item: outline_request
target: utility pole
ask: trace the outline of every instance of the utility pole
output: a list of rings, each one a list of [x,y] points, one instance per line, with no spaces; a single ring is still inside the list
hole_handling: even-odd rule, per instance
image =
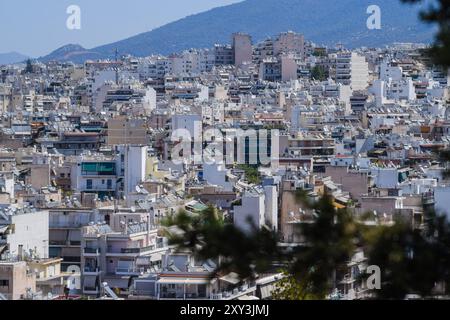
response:
[[[115,52],[115,64],[116,62],[115,71],[116,71],[115,78],[116,85],[120,84],[119,83],[119,78],[118,61],[118,50],[116,47]]]

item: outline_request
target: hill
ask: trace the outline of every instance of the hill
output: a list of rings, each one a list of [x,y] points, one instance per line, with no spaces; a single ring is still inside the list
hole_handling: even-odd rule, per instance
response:
[[[52,59],[82,61],[89,58],[112,58],[116,49],[122,54],[131,54],[137,56],[147,56],[153,54],[169,54],[191,48],[201,48],[210,47],[216,43],[229,43],[231,34],[235,32],[245,32],[251,34],[255,42],[260,41],[270,36],[290,30],[304,34],[306,38],[320,44],[329,45],[340,43],[348,47],[373,46],[382,46],[395,42],[431,42],[433,34],[432,28],[420,22],[418,18],[418,7],[404,4],[397,0],[377,0],[376,4],[381,7],[382,19],[382,30],[370,30],[365,26],[369,15],[366,11],[369,5],[373,4],[374,0],[247,0],[242,2],[214,9],[173,22],[151,31],[110,44],[87,50],[79,46],[73,46],[74,52],[57,51],[44,58],[44,60]]]

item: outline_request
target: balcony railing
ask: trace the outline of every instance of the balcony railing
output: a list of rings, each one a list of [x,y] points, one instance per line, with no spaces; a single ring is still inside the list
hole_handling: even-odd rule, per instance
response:
[[[165,245],[161,243],[162,244],[158,244],[140,248],[128,248],[112,249],[108,249],[108,253],[113,254],[140,254],[146,252],[162,249],[166,246]]]
[[[87,254],[97,254],[97,255],[101,253],[101,249],[99,248],[84,248],[84,253]]]
[[[100,271],[100,269],[96,267],[85,267],[84,270],[85,273],[99,273]]]
[[[246,293],[256,291],[257,287],[256,288],[256,284],[252,283],[253,284],[245,284],[241,286],[238,288],[236,288],[231,291],[227,291],[219,293],[211,294],[210,296],[210,300],[231,300],[236,298]]]
[[[80,246],[81,244],[81,242],[79,241],[72,241],[64,240],[66,241],[58,240],[51,240],[50,242],[49,240],[49,245],[52,246]]]
[[[130,266],[132,267],[124,268],[116,268],[116,274],[127,274],[125,275],[132,274],[141,274],[146,269],[142,268],[142,270],[139,268],[134,267],[136,266]]]

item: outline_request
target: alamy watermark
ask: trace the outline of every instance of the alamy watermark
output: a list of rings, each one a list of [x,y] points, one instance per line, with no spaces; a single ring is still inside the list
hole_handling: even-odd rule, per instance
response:
[[[203,130],[201,124],[194,126],[193,132],[186,129],[177,129],[172,132],[171,139],[173,146],[171,152],[171,158],[174,164],[183,164],[187,163],[196,165],[209,164],[221,164],[230,165],[237,164],[260,165],[274,165],[279,159],[279,130],[253,129],[244,130],[242,129],[237,129],[224,132],[218,129],[212,129]]]
[[[370,15],[367,20],[366,24],[368,29],[371,30],[380,30],[381,28],[381,10],[379,6],[377,5],[370,5],[367,9],[367,14],[369,14]]]
[[[66,21],[66,25],[67,29],[72,30],[80,30],[81,28],[81,8],[77,5],[71,5],[67,8],[66,12],[69,16]]]

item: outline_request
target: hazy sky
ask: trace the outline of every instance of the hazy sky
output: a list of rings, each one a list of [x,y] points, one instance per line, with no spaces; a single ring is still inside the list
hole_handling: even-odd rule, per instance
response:
[[[87,48],[91,48],[126,38],[152,29],[183,17],[213,8],[238,2],[243,0],[88,0],[0,0],[0,53],[15,51],[35,57],[47,54],[57,48],[70,43],[77,43]],[[69,30],[66,26],[66,21],[69,16],[66,12],[69,5],[78,5],[81,9],[81,30]]]

